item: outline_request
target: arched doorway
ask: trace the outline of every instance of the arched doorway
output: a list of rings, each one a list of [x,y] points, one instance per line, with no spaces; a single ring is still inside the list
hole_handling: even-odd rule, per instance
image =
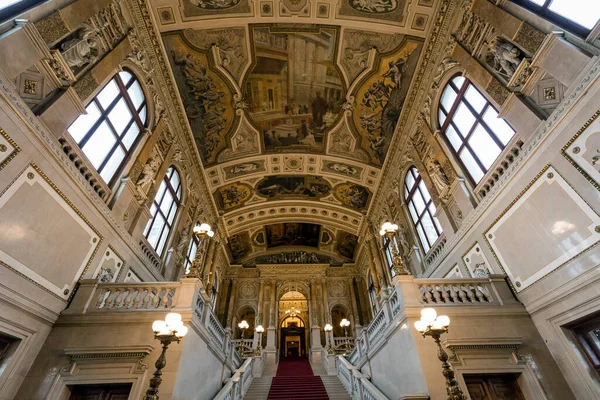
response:
[[[306,332],[308,317],[308,302],[305,296],[297,291],[291,290],[282,295],[279,301],[279,349],[280,359],[304,357],[308,356],[308,336]]]

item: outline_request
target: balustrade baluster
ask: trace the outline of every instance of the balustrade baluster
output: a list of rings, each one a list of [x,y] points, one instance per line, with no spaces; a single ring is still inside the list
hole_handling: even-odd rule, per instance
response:
[[[103,304],[105,295],[109,291],[106,289],[101,289],[97,298],[97,300],[95,304],[95,308],[100,309]]]
[[[438,290],[439,287],[435,285],[431,285],[432,289],[433,295],[434,298],[436,303],[440,303],[441,302],[441,298],[440,294]]]
[[[151,306],[153,308],[158,308],[160,301],[160,294],[161,290],[157,288],[152,288],[151,291],[153,295]]]
[[[119,296],[120,292],[120,290],[118,289],[114,289],[110,291],[110,293],[105,302],[105,308],[108,309],[113,309],[116,298]]]
[[[450,288],[450,296],[452,300],[453,303],[457,303],[459,301],[459,297],[458,296],[457,291],[454,285],[451,285]]]
[[[465,292],[462,285],[458,285],[458,294],[460,298],[460,302],[465,303],[467,303],[468,302],[466,293]]]
[[[466,293],[470,303],[474,303],[477,302],[476,297],[473,291],[472,286],[471,284],[467,284],[466,287]]]
[[[479,302],[482,303],[486,301],[486,299],[483,293],[481,292],[479,284],[474,286],[475,295]]]
[[[429,303],[433,302],[433,298],[430,292],[429,291],[429,286],[427,285],[423,285],[425,297],[427,303]]]
[[[145,296],[142,304],[142,308],[145,309],[149,308],[149,305],[153,297],[153,293],[151,288],[146,288],[145,291]]]
[[[440,285],[442,296],[444,301],[442,302],[446,303],[449,303],[450,301],[450,297],[448,293],[448,288],[446,285],[442,285],[441,287]]]

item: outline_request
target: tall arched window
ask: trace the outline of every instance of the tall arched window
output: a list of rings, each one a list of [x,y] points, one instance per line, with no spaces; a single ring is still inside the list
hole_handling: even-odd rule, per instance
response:
[[[115,75],[94,98],[86,108],[87,114],[79,116],[69,127],[68,131],[106,183],[111,185],[119,171],[125,163],[136,145],[145,126],[147,117],[147,110],[145,96],[138,81],[130,72],[122,71]]]
[[[172,165],[168,170],[160,185],[152,204],[150,211],[152,216],[146,227],[144,234],[147,240],[159,255],[162,255],[166,241],[172,228],[175,217],[181,201],[182,191],[181,182],[179,174]]]
[[[480,181],[514,135],[515,131],[502,119],[498,117],[498,112],[494,107],[469,80],[461,76],[455,76],[446,86],[441,97],[438,115],[440,127],[449,146],[475,185]]]
[[[597,1],[583,0],[511,0],[517,3],[546,19],[582,37],[586,37],[594,27],[600,19],[600,3]]]
[[[429,250],[442,233],[442,229],[437,218],[435,217],[436,209],[429,193],[418,171],[415,167],[411,167],[407,173],[404,184],[404,197],[412,219],[420,240],[425,252]]]
[[[185,273],[187,274],[195,258],[196,253],[197,253],[199,242],[199,240],[196,235],[192,235],[184,263]]]
[[[397,249],[397,244],[396,237],[393,237],[391,240],[387,237],[383,237],[383,250],[387,266],[390,270],[391,276],[393,277],[395,276],[395,272],[393,268],[393,261],[392,242],[392,240]]]

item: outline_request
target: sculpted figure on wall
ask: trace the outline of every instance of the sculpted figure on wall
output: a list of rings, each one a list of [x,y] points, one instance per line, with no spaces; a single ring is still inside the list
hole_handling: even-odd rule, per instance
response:
[[[431,179],[439,193],[443,192],[447,188],[450,183],[449,179],[438,160],[433,160],[429,162],[428,171]]]
[[[63,43],[61,47],[61,53],[67,64],[72,69],[81,67],[86,64],[95,62],[98,55],[98,47],[97,38],[98,32],[90,26],[84,25],[82,29],[77,33],[76,37]]]
[[[509,80],[513,76],[523,57],[522,52],[513,44],[498,37],[493,38],[488,45],[489,54],[486,57],[486,62],[501,75]]]
[[[160,160],[156,157],[150,157],[144,166],[140,177],[136,183],[136,186],[140,191],[145,192],[152,183],[154,183],[154,178],[158,169],[160,165]]]

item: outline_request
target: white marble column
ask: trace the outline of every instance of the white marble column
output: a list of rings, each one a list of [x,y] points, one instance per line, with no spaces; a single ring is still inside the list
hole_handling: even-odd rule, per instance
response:
[[[264,284],[262,279],[260,279],[259,288],[259,296],[256,313],[255,322],[254,324],[255,328],[253,342],[253,348],[258,347],[259,343],[258,344],[260,334],[256,332],[256,327],[259,325],[263,325],[263,308],[264,288]]]
[[[269,315],[267,333],[267,345],[265,349],[266,353],[267,360],[267,364],[275,364],[277,361],[276,352],[277,354],[276,341],[277,336],[276,333],[276,324],[277,322],[275,305],[276,297],[276,283],[274,279],[269,282],[270,290],[270,294]]]
[[[310,288],[311,292],[310,299],[311,311],[310,337],[311,335],[311,350],[310,348],[311,357],[310,358],[312,362],[321,362],[321,352],[322,346],[320,332],[318,309],[316,294],[316,281],[313,279],[311,279],[311,284]]]
[[[348,278],[348,284],[350,288],[350,292],[352,309],[352,313],[354,321],[354,326],[352,327],[354,330],[354,337],[358,337],[362,329],[362,325],[360,323],[360,318],[358,312],[357,300],[352,277]]]

